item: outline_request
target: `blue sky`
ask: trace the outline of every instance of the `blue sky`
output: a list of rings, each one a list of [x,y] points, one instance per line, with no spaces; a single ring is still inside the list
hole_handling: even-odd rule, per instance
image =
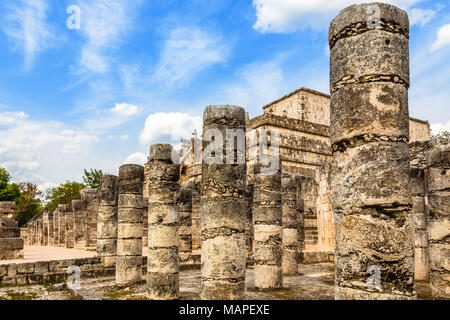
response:
[[[203,108],[211,104],[236,104],[245,107],[252,117],[261,114],[263,105],[302,86],[329,93],[329,53],[327,47],[328,22],[345,6],[366,1],[328,0],[192,0],[188,1],[174,0],[3,0],[0,5],[0,70],[0,166],[6,167],[16,181],[29,180],[45,189],[67,180],[81,180],[82,168],[99,168],[117,175],[118,166],[126,162],[143,163],[151,143],[166,142],[178,145],[181,137],[189,137],[194,128],[200,128]],[[420,0],[385,0],[407,10],[411,21],[411,69],[410,110],[411,116],[429,120],[434,130],[450,129],[450,5],[448,1]],[[80,8],[80,29],[68,28],[67,21],[71,14],[66,11],[71,5]]]

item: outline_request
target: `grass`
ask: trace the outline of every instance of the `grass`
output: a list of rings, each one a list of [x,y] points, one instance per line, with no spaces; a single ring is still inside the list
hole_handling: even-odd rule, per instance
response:
[[[32,293],[14,292],[10,290],[9,289],[6,293],[9,299],[7,300],[34,300],[36,299],[38,295],[36,293]]]

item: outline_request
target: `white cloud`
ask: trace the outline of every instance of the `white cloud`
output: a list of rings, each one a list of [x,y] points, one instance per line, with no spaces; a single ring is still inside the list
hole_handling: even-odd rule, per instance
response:
[[[198,28],[179,27],[170,31],[168,38],[165,43],[161,56],[161,59],[157,67],[155,75],[155,80],[164,82],[170,85],[180,81],[187,82],[191,79],[194,74],[216,63],[225,61],[228,55],[229,49],[224,43],[220,36],[211,34]]]
[[[80,65],[81,69],[79,73],[86,71],[97,73],[108,73],[112,57],[108,55],[108,51],[117,47],[129,31],[133,26],[135,10],[139,5],[141,1],[115,0],[98,0],[94,1],[88,0],[79,0],[79,5],[81,9],[81,33],[86,41],[81,52]]]
[[[129,139],[129,135],[125,134],[125,135],[118,136],[112,135],[108,135],[108,139],[113,140],[120,140],[125,141]]]
[[[145,165],[146,161],[147,163],[147,158],[145,154],[140,152],[136,152],[138,153],[134,153],[128,156],[126,160],[125,159],[124,164],[132,164]]]
[[[422,9],[414,8],[409,11],[410,24],[413,25],[419,25],[423,27],[423,26],[429,22],[435,17],[436,13],[436,11],[429,9]]]
[[[22,112],[0,112],[0,166],[5,168],[12,174],[14,181],[21,181],[28,180],[39,184],[48,183],[59,183],[60,177],[70,177],[72,173],[69,167],[76,157],[78,160],[83,157],[82,154],[87,153],[91,145],[97,141],[97,137],[80,130],[68,128],[63,124],[58,122],[40,121],[29,120],[29,116]]]
[[[442,26],[438,31],[437,39],[433,44],[431,48],[432,53],[433,52],[442,48],[448,45],[450,45],[450,23],[446,25]]]
[[[139,112],[139,107],[135,105],[124,103],[116,103],[114,108],[112,108],[105,110],[98,110],[97,114],[85,119],[83,122],[84,128],[92,132],[101,133],[108,133],[112,129],[132,120],[135,115]],[[124,140],[129,139],[127,135],[122,136],[118,139]],[[116,138],[113,134],[108,137],[112,137]]]
[[[5,15],[3,30],[16,47],[24,52],[25,60],[24,66],[26,70],[31,69],[37,53],[44,50],[50,46],[56,39],[52,31],[52,28],[47,21],[47,14],[48,8],[47,1],[43,0],[21,0],[12,5],[7,6],[7,11]]]
[[[168,139],[172,142],[178,142],[182,138],[190,138],[195,128],[200,133],[202,126],[202,118],[197,116],[192,116],[186,113],[172,112],[174,113],[165,113],[162,112],[149,115],[146,121],[145,126],[141,133],[139,138],[142,145],[156,144],[158,139]]]
[[[120,103],[122,104],[116,104],[114,108],[111,109],[111,113],[112,112],[120,116],[127,117],[134,115],[137,113],[138,113],[139,109],[137,106],[125,103]]]
[[[314,29],[327,29],[333,17],[337,15],[341,9],[353,4],[364,3],[368,1],[354,0],[310,0],[306,1],[292,0],[253,0],[253,4],[256,9],[257,20],[253,27],[258,31],[264,33],[281,33],[292,32],[304,29],[310,27]],[[421,0],[392,0],[380,2],[390,3],[405,9],[416,3],[421,2]]]
[[[448,123],[439,123],[431,124],[431,127],[430,125],[433,134],[437,134],[441,132],[446,131],[450,132],[450,121],[446,122]]]

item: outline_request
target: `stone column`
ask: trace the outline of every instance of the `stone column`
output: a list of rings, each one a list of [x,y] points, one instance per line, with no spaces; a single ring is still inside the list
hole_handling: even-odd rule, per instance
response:
[[[282,204],[282,224],[283,228],[282,241],[283,246],[282,257],[282,264],[283,274],[289,276],[297,275],[298,271],[298,258],[299,260],[298,252],[299,250],[298,245],[299,241],[298,232],[298,214],[296,196],[297,187],[295,178],[288,176],[283,177],[281,182]]]
[[[222,300],[243,299],[245,295],[246,253],[245,238],[246,173],[245,154],[245,109],[235,106],[210,106],[205,109],[203,129],[203,149],[201,195],[201,219],[202,241],[201,253],[202,273],[201,298],[208,300]],[[239,148],[235,149],[235,139],[232,135],[237,133],[241,135],[237,140]]]
[[[14,219],[15,202],[0,202],[0,260],[8,260],[23,259],[24,239],[20,237],[20,229],[17,222]]]
[[[179,193],[177,201],[180,217],[180,222],[179,237],[180,241],[179,248],[180,262],[186,262],[190,260],[192,252],[192,190],[190,187],[190,182],[183,184]]]
[[[158,300],[169,300],[178,299],[179,295],[179,231],[180,219],[177,204],[177,195],[179,191],[179,180],[180,172],[179,165],[174,163],[173,157],[176,154],[171,145],[158,144],[150,146],[148,186],[149,201],[148,208],[148,245],[147,290],[149,299]]]
[[[65,247],[68,248],[74,248],[74,238],[75,240],[74,233],[74,217],[73,210],[71,204],[66,204],[65,207],[65,225],[66,229]]]
[[[116,284],[123,286],[135,284],[142,281],[142,234],[143,212],[143,193],[144,167],[137,165],[122,165],[119,170],[119,187],[118,210],[118,233],[117,246],[116,269]]]
[[[298,240],[299,238],[298,245],[298,252],[299,256],[305,249],[305,220],[304,215],[305,215],[303,195],[302,192],[302,181],[301,177],[295,177],[296,187],[296,201],[297,205],[296,205],[298,221],[297,219],[297,226]]]
[[[47,214],[48,214],[47,219],[48,229],[48,233],[47,235],[48,241],[47,245],[49,246],[53,246],[54,244],[54,234],[53,213],[54,212],[49,210]]]
[[[57,208],[53,213],[53,246],[58,247],[59,245],[60,240],[59,239],[59,213]]]
[[[427,154],[427,163],[428,167],[427,172],[428,204],[429,208],[428,219],[429,254],[431,271],[430,275],[432,295],[438,298],[450,299],[450,190],[450,145],[445,146],[438,146]]]
[[[253,218],[253,184],[247,184],[247,187],[245,199],[246,199],[245,214],[246,225],[245,230],[245,235],[247,255],[247,264],[254,265],[253,252],[254,233]]]
[[[192,227],[192,248],[193,252],[200,254],[201,244],[201,233],[200,212],[201,204],[200,183],[195,181],[192,185],[192,213],[191,217]]]
[[[81,200],[72,200],[72,207],[74,223],[74,249],[85,249],[86,244],[85,233],[86,233],[85,228],[85,213],[83,210],[83,204]]]
[[[43,215],[41,215],[38,219],[38,231],[39,239],[38,237],[39,246],[45,246],[44,241],[44,235],[43,228],[44,230],[43,223]]]
[[[42,217],[42,228],[43,236],[42,234],[43,242],[42,246],[48,246],[48,241],[49,241],[48,237],[49,215],[48,216],[49,212],[46,208],[46,210],[44,210]]]
[[[85,246],[86,250],[91,251],[97,251],[97,233],[98,213],[100,202],[100,195],[98,189],[85,189],[81,191],[81,199],[83,204],[83,208],[85,220]]]
[[[114,267],[115,265],[117,250],[117,241],[118,219],[117,215],[118,189],[118,177],[111,175],[102,175],[100,183],[100,205],[98,217],[97,250],[98,256],[101,257],[103,265],[106,267]]]
[[[406,12],[388,4],[375,3],[351,6],[343,10],[331,23],[329,36],[331,63],[331,139],[333,151],[332,185],[332,198],[335,221],[335,254],[336,278],[335,299],[415,299],[414,280],[414,248],[412,240],[413,231],[410,223],[411,203],[411,193],[409,173],[410,152],[408,143],[409,135],[408,95],[409,79],[409,21]]]
[[[415,252],[414,256],[415,266],[415,280],[428,280],[429,278],[430,267],[429,263],[427,225],[427,220],[425,198],[425,174],[424,169],[418,168],[411,168],[411,180],[412,202],[411,220],[414,232],[414,242]]]
[[[254,209],[253,213],[254,227],[254,259],[255,287],[261,289],[270,289],[281,288],[283,284],[282,255],[282,239],[283,235],[282,214],[281,175],[279,171],[274,174],[262,174],[260,165],[255,165],[254,188]]]
[[[59,247],[65,247],[66,235],[66,226],[65,219],[66,209],[66,205],[62,204],[58,205],[58,215],[59,225],[58,229],[59,233]]]

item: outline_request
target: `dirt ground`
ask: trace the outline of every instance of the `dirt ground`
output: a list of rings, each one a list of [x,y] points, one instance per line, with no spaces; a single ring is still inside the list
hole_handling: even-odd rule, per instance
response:
[[[146,300],[146,289],[144,284],[137,285],[126,288],[119,288],[115,286],[114,277],[108,277],[97,279],[81,279],[81,289],[76,291],[68,289],[66,283],[39,285],[31,285],[0,288],[0,300]],[[279,290],[259,291],[254,288],[254,274],[253,269],[247,269],[246,286],[246,300],[334,300],[334,267],[332,263],[320,263],[299,266],[299,275],[284,278],[284,288]],[[200,285],[201,279],[200,270],[187,270],[180,273],[180,300],[200,300]],[[426,300],[431,299],[429,283],[419,281],[416,285],[419,298]]]

